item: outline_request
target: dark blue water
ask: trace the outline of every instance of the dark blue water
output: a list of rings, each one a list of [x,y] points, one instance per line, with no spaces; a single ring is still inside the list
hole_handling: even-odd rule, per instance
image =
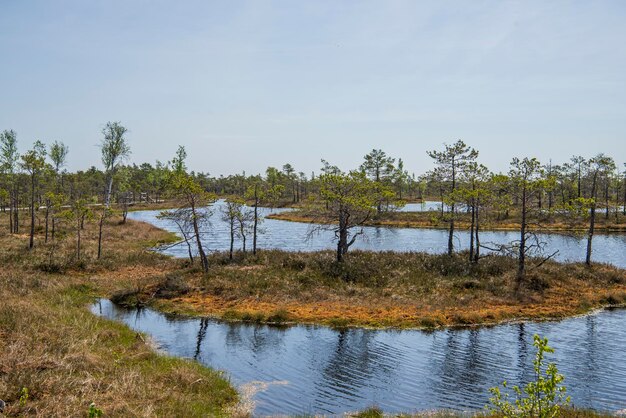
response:
[[[612,412],[626,409],[626,310],[603,311],[593,315],[554,322],[515,324],[468,330],[445,330],[436,332],[352,329],[340,331],[317,326],[296,326],[282,329],[268,326],[225,323],[210,319],[197,319],[168,316],[150,309],[130,310],[117,307],[107,300],[102,300],[91,307],[95,314],[123,322],[136,330],[150,334],[162,348],[172,355],[196,359],[206,365],[227,371],[234,383],[245,389],[253,386],[262,388],[254,397],[256,415],[296,414],[300,413],[333,414],[359,410],[375,405],[390,413],[446,408],[465,411],[482,409],[488,401],[488,388],[507,380],[512,386],[531,380],[532,361],[535,352],[532,341],[534,333],[547,337],[557,353],[548,359],[555,362],[566,378],[564,383],[576,406]]]
[[[409,251],[433,253],[441,253],[447,250],[448,231],[443,229],[424,229],[402,228],[366,227],[352,248],[357,249],[377,251]],[[276,249],[291,251],[314,251],[335,248],[334,231],[324,230],[311,234],[313,226],[308,224],[267,219],[260,225],[264,233],[260,234],[258,242],[259,248]],[[581,262],[585,259],[586,241],[585,237],[560,234],[539,234],[540,241],[545,244],[545,254],[559,250],[555,260]],[[626,234],[599,234],[594,237],[593,261],[609,263],[626,269]],[[217,202],[213,208],[214,214],[211,218],[211,224],[202,230],[202,239],[207,251],[226,251],[229,246],[228,224],[221,220],[220,212],[223,202]],[[173,222],[156,218],[160,211],[139,211],[129,213],[129,218],[148,222],[168,231],[179,232]],[[507,244],[518,239],[518,233],[511,231],[486,231],[481,234],[481,243],[490,246]],[[455,245],[458,250],[469,249],[469,233],[465,231],[457,231],[455,238]],[[187,257],[187,248],[183,245],[168,248],[165,252],[178,257]],[[268,209],[264,208],[259,211],[262,217],[269,213],[290,210],[288,209]],[[427,202],[424,210],[433,210],[438,204],[434,202]],[[248,245],[252,242],[249,236]],[[422,204],[412,204],[420,207]],[[412,205],[409,209],[415,209]]]

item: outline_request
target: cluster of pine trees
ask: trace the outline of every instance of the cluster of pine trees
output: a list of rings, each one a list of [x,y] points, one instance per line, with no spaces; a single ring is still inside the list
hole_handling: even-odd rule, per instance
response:
[[[258,207],[262,205],[274,206],[295,203],[314,205],[327,219],[335,219],[331,227],[337,236],[337,260],[341,261],[360,233],[358,228],[371,219],[401,206],[407,201],[432,199],[441,201],[439,217],[449,224],[448,254],[454,253],[455,222],[460,215],[471,218],[469,262],[477,263],[481,257],[480,228],[486,217],[518,220],[520,227],[519,239],[507,251],[518,254],[520,280],[524,276],[526,256],[541,251],[541,244],[535,238],[537,221],[553,217],[582,220],[588,224],[587,264],[591,264],[592,240],[598,215],[618,223],[626,216],[626,171],[621,172],[612,158],[603,154],[588,158],[576,156],[561,164],[542,163],[533,158],[514,158],[507,173],[494,173],[478,162],[479,152],[460,141],[429,152],[435,168],[418,176],[407,171],[401,158],[395,159],[376,149],[365,155],[359,168],[346,172],[324,160],[319,173],[304,174],[287,163],[280,168],[268,167],[263,176],[241,174],[214,177],[202,172],[189,172],[185,164],[186,151],[181,145],[170,162],[127,164],[130,153],[125,127],[118,122],[108,122],[102,131],[101,150],[102,166],[74,172],[65,169],[70,149],[59,140],[47,145],[37,140],[25,153],[19,153],[16,133],[10,129],[0,133],[0,210],[8,213],[8,232],[16,234],[27,228],[30,248],[35,245],[35,231],[41,229],[44,243],[54,239],[58,227],[68,228],[76,233],[76,257],[80,258],[80,233],[86,220],[97,220],[99,228],[98,258],[101,254],[104,222],[114,208],[121,211],[124,222],[129,206],[140,203],[158,203],[166,199],[175,199],[179,207],[162,215],[178,222],[189,246],[189,255],[197,254],[206,270],[207,260],[200,238],[203,220],[211,215],[204,208],[219,197],[228,197],[223,219],[231,224],[231,258],[235,236],[245,239],[249,233],[252,237],[252,252],[257,251]],[[246,203],[253,209],[245,212]]]

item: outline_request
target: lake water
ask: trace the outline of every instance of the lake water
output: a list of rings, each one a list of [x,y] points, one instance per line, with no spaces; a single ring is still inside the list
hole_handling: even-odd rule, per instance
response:
[[[626,310],[608,310],[592,315],[555,322],[509,324],[485,328],[427,332],[412,330],[377,330],[357,329],[337,330],[315,326],[295,326],[287,328],[224,322],[215,320],[170,316],[148,309],[126,309],[118,307],[107,300],[101,300],[91,307],[95,314],[122,322],[136,330],[150,334],[160,347],[172,355],[194,359],[209,366],[226,371],[234,383],[244,388],[256,387],[261,389],[253,396],[255,416],[308,413],[333,415],[377,405],[387,412],[411,412],[444,408],[462,411],[476,411],[488,404],[488,388],[507,380],[511,385],[530,381],[535,350],[532,344],[533,333],[547,337],[557,352],[549,357],[566,377],[565,384],[576,406],[611,412],[626,409]]]
[[[448,232],[444,229],[432,229],[365,227],[364,232],[351,248],[364,250],[440,253],[447,251]],[[258,248],[279,249],[289,251],[314,251],[336,248],[334,233],[328,229],[310,235],[313,225],[269,219],[265,219],[261,225],[263,232],[258,239]],[[538,234],[547,254],[558,251],[555,260],[581,262],[585,259],[586,243],[585,237],[562,234],[544,234]],[[595,262],[609,263],[626,269],[626,234],[598,234],[594,237],[593,258]],[[221,201],[214,204],[211,225],[204,229],[201,234],[205,248],[209,251],[226,251],[229,247],[229,236],[227,223],[221,220],[220,209],[223,205]],[[173,222],[157,218],[159,211],[138,211],[129,213],[128,218],[147,222],[174,233],[179,231]],[[507,244],[518,239],[518,234],[514,231],[486,231],[481,233],[481,243],[492,247]],[[458,230],[455,235],[455,245],[458,250],[469,249],[469,231]],[[184,244],[166,249],[165,253],[179,257],[187,257],[187,249]],[[276,209],[260,208],[260,215],[265,216],[270,213],[284,212],[291,209]],[[436,210],[437,202],[427,202],[425,210]],[[248,246],[251,246],[251,236],[248,240]]]
[[[557,352],[552,358],[566,377],[565,383],[576,406],[612,412],[626,409],[626,310],[610,310],[557,322],[509,324],[487,328],[426,332],[411,330],[377,330],[357,329],[337,330],[314,326],[297,326],[286,328],[222,322],[215,320],[170,316],[148,309],[134,310],[122,309],[103,299],[92,307],[94,313],[123,322],[135,329],[150,334],[165,351],[177,356],[193,358],[209,366],[227,371],[233,382],[245,388],[255,387],[259,390],[254,397],[256,416],[283,414],[339,414],[377,405],[387,412],[407,412],[446,408],[463,411],[480,410],[488,401],[488,388],[507,380],[511,385],[524,383],[531,379],[532,362],[535,351],[531,341],[534,333],[547,337]],[[447,243],[447,230],[368,227],[352,248],[374,250],[445,252]],[[259,237],[259,248],[273,248],[291,251],[312,251],[335,248],[333,231],[323,231],[311,235],[311,225],[267,219],[262,224],[263,233]],[[626,268],[626,234],[605,234],[594,237],[594,260]],[[548,253],[558,250],[557,261],[584,261],[586,241],[581,237],[558,234],[540,234]],[[202,231],[202,240],[208,251],[225,251],[228,247],[228,227],[219,214],[221,203],[214,205],[211,225]],[[177,232],[176,226],[169,221],[157,219],[158,211],[130,212],[129,218],[148,222],[167,230]],[[518,238],[516,232],[482,232],[481,243],[506,244]],[[469,233],[457,231],[455,238],[457,249],[467,249]],[[174,256],[187,257],[187,247],[175,246],[164,251]],[[406,207],[402,210],[438,210],[436,203]],[[288,210],[262,208],[261,215]]]

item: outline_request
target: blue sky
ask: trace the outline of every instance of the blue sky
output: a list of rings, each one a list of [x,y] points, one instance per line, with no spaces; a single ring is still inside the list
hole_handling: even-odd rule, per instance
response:
[[[495,171],[506,170],[512,156],[534,156],[559,163],[574,154],[590,156],[600,152],[610,153],[620,164],[626,160],[626,1],[235,1],[149,1],[145,0],[59,1],[0,0],[0,129],[15,129],[23,150],[35,140],[61,140],[70,146],[69,169],[80,169],[99,164],[100,130],[108,120],[118,120],[128,127],[134,162],[170,160],[178,144],[186,145],[189,167],[216,175],[240,172],[255,173],[290,161],[301,172],[319,171],[321,157],[344,168],[356,167],[368,151],[376,147],[405,160],[407,169],[418,174],[432,168],[426,151],[460,139],[480,150],[480,160]]]

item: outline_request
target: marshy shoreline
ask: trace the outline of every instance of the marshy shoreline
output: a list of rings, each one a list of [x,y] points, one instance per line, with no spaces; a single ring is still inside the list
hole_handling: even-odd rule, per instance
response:
[[[463,254],[450,258],[439,254],[350,252],[343,267],[333,262],[333,252],[295,253],[261,249],[257,257],[236,253],[233,261],[222,253],[210,255],[211,269],[207,275],[187,261],[160,254],[148,249],[177,240],[172,234],[148,224],[129,220],[123,225],[116,216],[107,220],[107,240],[103,259],[95,260],[97,229],[95,224],[86,224],[83,238],[85,258],[79,263],[72,258],[73,244],[71,236],[57,238],[54,256],[50,258],[51,244],[42,244],[29,252],[26,247],[27,235],[1,235],[3,270],[1,275],[0,382],[7,417],[30,413],[66,416],[86,409],[92,401],[107,414],[123,415],[150,410],[157,415],[214,416],[233,416],[240,396],[221,373],[187,360],[172,358],[154,350],[152,342],[121,324],[93,316],[86,307],[96,298],[125,294],[125,302],[146,304],[162,311],[260,323],[314,323],[333,327],[408,328],[434,329],[454,325],[493,325],[520,318],[520,308],[530,320],[573,316],[607,305],[617,305],[626,300],[625,271],[607,265],[595,265],[591,271],[580,265],[546,264],[540,273],[530,275],[532,286],[512,300],[512,259],[487,257],[469,271]],[[25,386],[30,392],[29,402],[19,405],[19,393]],[[489,311],[475,308],[493,297],[496,302]],[[83,378],[67,380],[68,367]],[[63,409],[59,410],[57,399],[65,399]],[[156,394],[160,391],[169,393],[166,400]],[[158,390],[136,392],[143,386]],[[547,300],[555,303],[541,306]]]
[[[210,269],[206,274],[184,260],[177,260],[181,268],[169,271],[142,287],[124,289],[111,296],[115,302],[129,306],[146,305],[168,313],[218,318],[224,320],[276,324],[309,324],[343,327],[426,329],[453,327],[491,326],[509,322],[555,320],[588,313],[596,309],[625,306],[626,300],[626,270],[597,263],[591,269],[580,263],[548,262],[539,269],[531,270],[521,289],[516,288],[514,258],[495,255],[487,256],[477,264],[469,263],[464,252],[452,256],[414,253],[354,251],[348,254],[344,263],[334,261],[332,251],[296,252],[273,250],[260,250],[256,256],[236,251],[231,261],[227,253],[214,253],[209,256]]]

